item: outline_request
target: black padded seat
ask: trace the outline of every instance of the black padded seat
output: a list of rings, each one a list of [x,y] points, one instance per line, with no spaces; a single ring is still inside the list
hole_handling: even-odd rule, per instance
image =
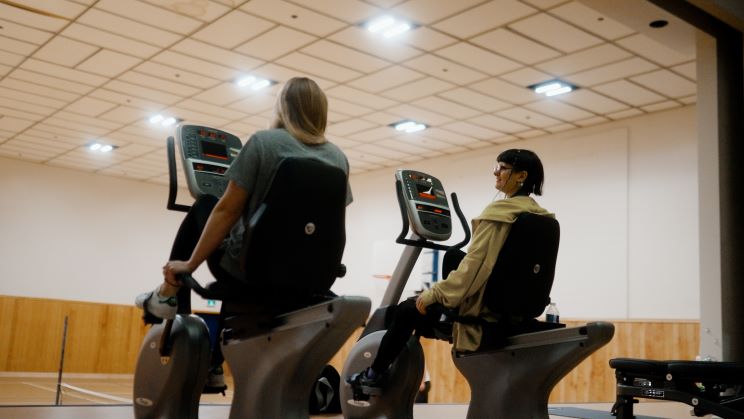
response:
[[[728,362],[685,361],[668,361],[668,370],[674,379],[709,381],[714,381],[719,383],[736,384],[740,384],[744,383],[744,363]]]
[[[664,377],[666,374],[669,361],[626,358],[616,358],[609,361],[609,365],[614,369],[621,370],[628,373],[646,376],[653,376]]]

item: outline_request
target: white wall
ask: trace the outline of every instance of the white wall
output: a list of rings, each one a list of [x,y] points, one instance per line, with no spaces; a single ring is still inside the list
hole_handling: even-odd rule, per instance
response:
[[[537,198],[545,207],[555,212],[562,226],[562,238],[553,296],[565,318],[660,318],[695,319],[699,317],[698,262],[697,138],[695,107],[670,111],[478,150],[459,155],[426,160],[405,166],[440,177],[448,193],[457,192],[466,215],[473,218],[495,196],[494,179],[491,172],[495,158],[501,150],[514,147],[533,149],[542,157],[546,172],[545,196]],[[355,200],[348,213],[348,243],[345,259],[349,274],[335,285],[339,292],[361,292],[372,296],[376,303],[381,297],[379,281],[374,275],[384,273],[374,264],[380,251],[379,243],[387,240],[392,247],[401,225],[394,193],[393,168],[352,177]],[[459,230],[450,242],[459,241]]]
[[[698,318],[697,140],[694,106],[543,137],[410,164],[406,168],[422,170],[441,178],[448,192],[457,192],[466,215],[473,218],[495,195],[492,167],[497,152],[508,147],[530,148],[541,154],[546,170],[545,194],[538,201],[557,214],[562,226],[562,239],[553,297],[565,317],[602,318]],[[165,210],[166,187],[0,158],[0,255],[0,294],[129,304],[137,293],[152,288],[158,279],[182,214]],[[393,168],[351,176],[355,199],[348,212],[346,263],[349,273],[333,287],[337,292],[368,295],[378,302],[386,282],[377,276],[391,273],[400,246],[393,243],[401,228],[394,190]],[[208,280],[208,274],[200,270],[199,279]],[[456,230],[452,241],[458,241],[462,234]],[[196,300],[195,307],[202,308],[204,304]]]

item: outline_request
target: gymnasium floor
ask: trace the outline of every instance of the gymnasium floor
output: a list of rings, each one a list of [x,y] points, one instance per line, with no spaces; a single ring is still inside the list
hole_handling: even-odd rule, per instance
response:
[[[0,372],[0,419],[132,419],[131,397],[132,377],[128,375],[98,375],[72,374],[64,376],[59,406],[54,406],[57,394],[57,377],[50,374],[25,374]],[[611,404],[602,403],[598,404],[568,405],[550,405],[550,418],[575,417],[592,419],[597,418],[613,418],[608,414]],[[643,402],[636,406],[637,417],[666,418],[690,418],[689,407],[678,403],[654,402]],[[449,419],[466,418],[467,405],[428,404],[430,405],[415,405],[414,414],[417,419]],[[218,395],[204,395],[201,401],[200,418],[205,419],[227,418],[232,392],[228,390],[226,396]],[[316,418],[343,418],[339,415],[321,415]],[[232,383],[228,381],[228,386],[232,389]]]

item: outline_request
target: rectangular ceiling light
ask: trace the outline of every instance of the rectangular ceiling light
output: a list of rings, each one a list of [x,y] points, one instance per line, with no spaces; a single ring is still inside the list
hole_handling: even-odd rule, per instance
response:
[[[572,85],[564,81],[556,79],[547,81],[529,86],[528,87],[536,93],[545,95],[546,97],[550,97],[558,95],[567,93],[577,89],[577,86]]]

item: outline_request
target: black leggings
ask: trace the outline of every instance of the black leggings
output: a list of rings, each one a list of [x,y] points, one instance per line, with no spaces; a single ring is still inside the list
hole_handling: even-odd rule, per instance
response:
[[[211,213],[218,201],[216,197],[208,195],[198,197],[181,224],[174,240],[170,255],[169,260],[188,260],[196,246]],[[234,281],[231,275],[219,265],[224,252],[222,249],[217,249],[207,259],[208,268],[217,281]],[[187,315],[191,313],[191,290],[187,287],[181,287],[177,294],[178,306],[178,313]],[[212,352],[211,366],[216,366],[222,364],[223,358],[219,344],[217,344]],[[219,315],[218,328],[220,331],[223,326],[223,316]]]
[[[420,314],[415,305],[416,297],[404,300],[395,308],[393,321],[381,341],[377,356],[370,367],[376,372],[381,373],[388,369],[403,349],[414,331],[420,331],[429,329],[439,321],[440,312],[428,311],[426,315]],[[466,254],[460,250],[448,250],[445,254],[443,260],[443,278],[447,277],[451,271],[456,269]]]

